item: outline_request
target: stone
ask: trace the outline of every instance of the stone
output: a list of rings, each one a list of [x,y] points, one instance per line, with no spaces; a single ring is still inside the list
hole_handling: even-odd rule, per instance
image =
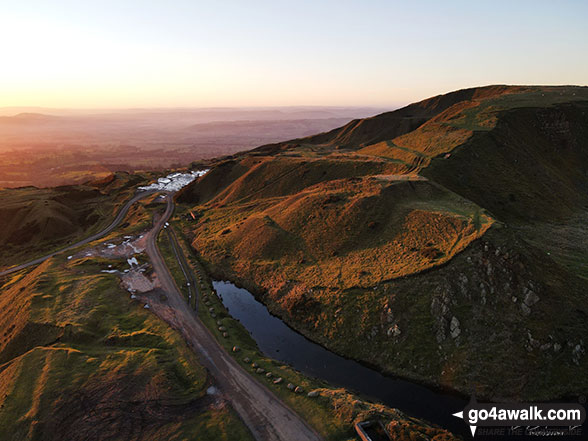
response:
[[[251,365],[252,369],[253,367],[254,369],[259,367],[257,363],[253,362]]]
[[[396,325],[390,327],[387,331],[387,334],[389,337],[394,336],[392,337],[397,337],[401,335],[401,331],[397,324],[394,324]]]
[[[221,320],[217,320],[216,324],[217,322],[217,325],[221,326],[219,325],[222,325],[222,321]]]
[[[314,391],[310,391],[307,395],[307,396],[312,398],[320,396],[319,395],[319,391],[317,390],[312,390]]]
[[[270,378],[274,375],[270,372],[268,372],[264,375],[268,378]]]
[[[458,319],[454,316],[453,316],[450,323],[450,331],[452,338],[456,338],[461,334],[460,323]]]
[[[280,377],[276,379],[272,382],[275,384],[279,384],[284,380]]]
[[[522,305],[521,306],[522,314],[526,316],[530,315],[531,311],[531,310],[524,302],[520,304]]]
[[[265,369],[261,368],[257,368],[256,371],[257,374],[263,374],[265,371]]]
[[[243,362],[248,363],[252,362],[250,361],[252,360],[248,357],[245,357],[243,360]]]
[[[560,351],[562,347],[559,343],[555,343],[553,346],[553,348],[554,352],[558,352]]]
[[[210,307],[209,310],[209,312],[214,313],[212,312],[216,312],[215,311],[213,307]]]
[[[572,360],[574,364],[578,365],[580,364],[580,360],[584,354],[586,352],[581,344],[577,344],[573,347],[572,354]]]
[[[532,291],[528,289],[524,299],[524,303],[529,307],[533,306],[534,305],[540,300],[539,296]]]
[[[394,320],[394,316],[392,311],[391,308],[388,308],[386,312],[386,319],[388,323],[392,323]]]
[[[219,326],[218,329],[219,331],[224,332],[227,330],[226,327],[222,326]]]
[[[290,390],[294,390],[296,386],[294,384],[290,383],[289,384],[288,382],[287,387]]]
[[[303,393],[304,391],[304,390],[301,386],[297,386],[294,390],[295,393]]]
[[[229,336],[230,335],[226,332],[222,332],[224,333],[222,334],[224,338],[228,338]]]
[[[216,318],[216,314],[214,313],[212,313],[210,314],[212,318]]]

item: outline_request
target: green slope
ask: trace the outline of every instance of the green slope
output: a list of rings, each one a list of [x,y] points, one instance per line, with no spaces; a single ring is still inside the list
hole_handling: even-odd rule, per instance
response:
[[[474,386],[481,396],[518,399],[553,398],[588,390],[584,337],[588,330],[586,294],[588,234],[584,221],[588,216],[588,88],[571,86],[489,86],[450,93],[365,120],[356,121],[326,134],[264,147],[211,163],[212,171],[185,189],[177,198],[184,208],[198,214],[198,221],[187,223],[192,244],[215,276],[237,281],[258,294],[273,311],[298,330],[339,353],[366,361],[385,371],[469,393]]]

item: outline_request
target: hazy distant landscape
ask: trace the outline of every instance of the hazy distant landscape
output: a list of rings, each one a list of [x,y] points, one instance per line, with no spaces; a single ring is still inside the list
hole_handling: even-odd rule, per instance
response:
[[[0,332],[0,404],[0,427],[17,434],[7,439],[20,441],[32,425],[52,439],[92,440],[96,426],[111,430],[95,439],[127,440],[118,433],[151,433],[143,439],[305,440],[354,441],[362,423],[376,440],[456,441],[469,435],[469,428],[452,414],[462,409],[473,384],[480,401],[574,401],[574,394],[588,389],[586,262],[588,88],[576,86],[493,86],[456,90],[374,116],[350,120],[359,109],[280,111],[136,111],[105,115],[50,115],[25,113],[3,119],[3,136],[32,155],[14,155],[5,172],[29,173],[29,182],[73,181],[108,176],[81,184],[49,188],[4,189],[0,191]],[[110,170],[172,168],[177,160],[178,172],[115,172]],[[327,132],[329,125],[341,119],[347,122]],[[369,421],[379,421],[381,438]],[[259,146],[237,153],[249,142]],[[262,414],[263,424],[250,423]],[[157,415],[151,421],[137,415]]]
[[[0,12],[1,67],[0,72],[0,441],[523,441],[587,439],[588,353],[588,89],[588,1],[366,1],[224,2],[169,0],[79,2],[29,0],[3,3]]]
[[[379,109],[363,107],[288,107],[275,108],[151,109],[107,111],[45,109],[41,108],[0,108],[0,187],[39,186],[43,187],[76,183],[104,177],[115,171],[159,170],[182,166],[196,160],[231,154],[257,146],[327,131],[342,125],[353,119],[379,114]]]

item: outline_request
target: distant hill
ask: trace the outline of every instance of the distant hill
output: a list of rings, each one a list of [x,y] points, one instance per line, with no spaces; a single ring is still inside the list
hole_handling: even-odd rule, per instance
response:
[[[144,180],[141,176],[118,173],[100,181],[74,186],[64,186],[47,189],[41,189],[34,187],[25,187],[14,189],[0,189],[0,268],[8,267],[64,246],[76,237],[86,236],[106,226],[113,218],[118,205],[135,192],[133,187]]]
[[[585,337],[588,333],[588,303],[584,295],[588,277],[588,166],[588,88],[572,86],[497,86],[466,89],[430,98],[395,111],[353,121],[329,132],[262,147],[205,164],[212,171],[177,194],[178,203],[201,216],[196,224],[183,221],[196,249],[216,277],[233,280],[258,293],[273,311],[298,330],[334,350],[372,364],[385,371],[468,393],[475,384],[478,395],[492,398],[551,399],[588,388],[588,363],[585,353]]]
[[[293,141],[304,144],[329,145],[337,148],[366,146],[381,141],[388,140],[412,131],[430,119],[458,103],[474,100],[497,97],[506,94],[510,94],[526,90],[526,87],[518,87],[498,85],[477,88],[465,89],[433,97],[407,106],[397,110],[380,114],[370,118],[356,119],[341,127],[328,132]],[[272,147],[264,146],[258,149],[264,151]],[[285,144],[278,144],[273,147],[285,147]]]
[[[55,122],[60,120],[60,117],[49,115],[42,114],[38,113],[19,113],[13,116],[0,116],[0,124],[40,124],[50,122]]]
[[[210,158],[242,151],[267,143],[305,136],[335,128],[354,118],[378,113],[378,109],[349,107],[279,107],[273,108],[151,109],[65,111],[57,109],[12,109],[21,113],[0,117],[0,187],[19,187],[29,185],[46,187],[77,184],[117,171],[161,170],[183,166],[195,160]],[[0,109],[0,116],[4,112],[11,109]]]

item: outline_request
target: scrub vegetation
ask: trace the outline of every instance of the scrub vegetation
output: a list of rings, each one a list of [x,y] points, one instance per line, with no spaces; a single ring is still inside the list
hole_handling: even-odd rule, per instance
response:
[[[189,244],[181,240],[180,246],[195,276],[199,279],[200,305],[198,315],[223,348],[229,353],[248,371],[312,425],[327,440],[339,441],[356,439],[356,434],[352,424],[370,419],[383,421],[394,439],[401,439],[407,432],[416,437],[419,433],[422,440],[448,441],[458,439],[449,432],[424,421],[413,418],[397,410],[369,401],[341,388],[335,388],[321,380],[306,376],[289,366],[262,354],[247,330],[236,320],[226,310],[214,291],[211,281],[196,256],[191,252]],[[177,265],[177,260],[168,244],[160,248],[169,269]],[[185,285],[185,278],[180,271],[172,272],[178,286]],[[160,241],[161,245],[165,244],[167,236],[163,236]]]
[[[479,399],[534,401],[556,399],[588,391],[586,284],[588,280],[588,192],[588,89],[580,87],[524,87],[493,86],[453,92],[316,135],[192,165],[193,169],[211,168],[208,173],[176,193],[177,211],[172,223],[199,285],[198,314],[223,347],[329,440],[353,438],[352,423],[377,416],[397,439],[420,436],[438,440],[452,438],[447,432],[309,377],[262,355],[244,328],[229,316],[212,290],[210,278],[229,280],[250,290],[287,324],[336,353],[366,362],[386,373],[469,394],[473,386]],[[2,277],[0,284],[0,439],[62,439],[114,438],[139,433],[146,439],[250,439],[250,433],[222,398],[205,393],[212,380],[177,334],[130,298],[114,274],[100,273],[102,269],[125,270],[119,261],[72,251],[72,260],[61,254],[33,268]],[[49,189],[23,188],[0,191],[0,267],[7,267],[48,253],[102,229],[149,175],[117,173],[87,184]],[[155,195],[133,206],[121,227],[102,240],[120,242],[123,235],[139,235],[151,226],[154,212],[164,207]],[[189,292],[166,233],[158,241],[172,273],[185,295]],[[289,383],[303,389],[292,393]]]
[[[474,384],[479,397],[502,399],[553,399],[588,389],[585,337],[588,333],[585,293],[587,260],[585,243],[588,239],[584,221],[588,212],[588,89],[583,87],[528,87],[492,86],[458,91],[416,103],[399,110],[356,121],[324,134],[271,145],[208,163],[209,173],[177,193],[182,230],[213,277],[233,281],[255,293],[274,313],[308,337],[341,354],[367,362],[386,372],[469,394]]]
[[[99,272],[108,265],[118,266],[119,261],[100,258],[81,258],[67,261],[61,256],[57,256],[28,271],[22,271],[3,279],[1,287],[0,306],[3,312],[0,322],[0,439],[7,440],[66,439],[71,440],[132,438],[141,435],[141,439],[154,440],[166,439],[173,440],[193,439],[216,440],[252,439],[247,429],[225,401],[207,393],[211,380],[192,352],[175,332],[135,301],[119,285],[118,276]]]
[[[49,188],[24,187],[13,189],[0,189],[0,269],[9,267],[49,253],[93,234],[108,226],[115,216],[117,211],[135,192],[136,186],[146,181],[148,175],[120,173],[110,175],[106,178],[84,184]]]

